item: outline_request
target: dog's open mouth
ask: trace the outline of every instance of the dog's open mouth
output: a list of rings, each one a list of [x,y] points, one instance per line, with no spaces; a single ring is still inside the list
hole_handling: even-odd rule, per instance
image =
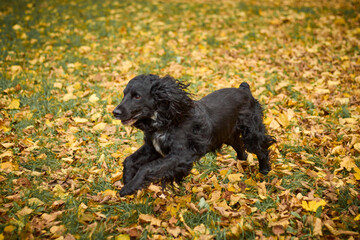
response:
[[[140,112],[139,114],[137,114],[133,117],[129,119],[125,120],[121,120],[122,122],[122,124],[131,126],[132,125],[136,122],[138,121],[139,117],[141,114]]]
[[[139,119],[132,118],[128,120],[122,120],[122,124],[127,125],[132,125]]]

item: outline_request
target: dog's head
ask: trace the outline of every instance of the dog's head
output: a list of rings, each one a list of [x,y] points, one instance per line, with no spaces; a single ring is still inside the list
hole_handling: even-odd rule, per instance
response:
[[[140,123],[151,125],[154,127],[158,127],[179,122],[193,106],[193,102],[189,97],[187,92],[184,91],[187,86],[171,77],[167,76],[161,78],[155,75],[140,75],[130,80],[124,91],[124,96],[122,102],[117,106],[113,112],[113,114],[116,118],[121,120],[123,124],[128,125],[135,124],[136,128]]]

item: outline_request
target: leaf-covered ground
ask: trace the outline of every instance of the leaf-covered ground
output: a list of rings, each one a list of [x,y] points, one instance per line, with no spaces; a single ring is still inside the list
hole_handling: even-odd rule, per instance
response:
[[[235,239],[241,238],[248,239],[359,239],[360,223],[360,89],[360,3],[356,1],[204,1],[197,0],[157,1],[119,1],[107,0],[79,1],[15,1],[1,1],[0,10],[0,239]],[[189,90],[196,99],[222,87],[236,87],[243,81],[248,81],[254,94],[264,106],[265,121],[271,134],[279,141],[271,150],[273,171],[267,176],[259,175],[256,156],[251,155],[246,162],[237,162],[233,149],[225,146],[221,152],[204,156],[182,184],[162,192],[159,185],[153,185],[134,196],[119,198],[115,193],[122,185],[122,160],[142,144],[142,133],[113,119],[111,112],[121,99],[122,91],[128,80],[141,73],[169,74],[190,84]]]

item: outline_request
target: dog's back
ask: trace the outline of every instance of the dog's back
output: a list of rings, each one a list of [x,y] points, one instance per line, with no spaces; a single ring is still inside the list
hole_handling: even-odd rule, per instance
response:
[[[249,111],[250,106],[253,105],[254,100],[249,89],[244,88],[227,88],[218,90],[206,96],[200,100],[198,102],[207,114],[210,121],[212,131],[211,134],[213,148],[219,148],[232,134],[235,130],[238,122],[239,114],[245,111],[245,112]]]

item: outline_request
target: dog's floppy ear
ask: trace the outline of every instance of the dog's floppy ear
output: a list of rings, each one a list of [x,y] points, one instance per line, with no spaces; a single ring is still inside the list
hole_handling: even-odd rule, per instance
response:
[[[159,120],[169,122],[179,122],[186,116],[188,112],[193,106],[193,102],[185,90],[188,85],[184,84],[168,75],[164,77],[156,79],[152,84],[151,91],[152,96],[155,101],[156,109],[158,116]]]

